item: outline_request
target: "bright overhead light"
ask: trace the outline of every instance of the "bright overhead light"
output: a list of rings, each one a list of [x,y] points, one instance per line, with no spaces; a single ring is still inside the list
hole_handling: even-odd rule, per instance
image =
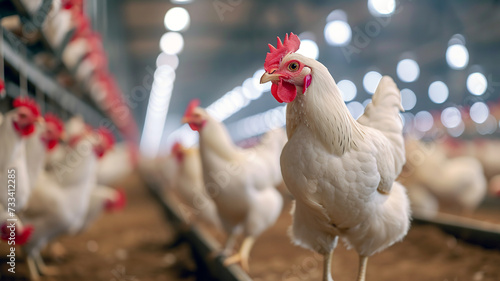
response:
[[[450,68],[458,70],[465,68],[467,66],[469,59],[469,54],[467,49],[464,45],[460,44],[453,44],[448,47],[446,53],[446,60]]]
[[[162,52],[159,55],[157,58],[156,62],[156,66],[159,67],[163,65],[167,65],[171,66],[174,70],[177,69],[179,62],[179,58],[175,55],[169,55]]]
[[[188,4],[193,2],[193,0],[170,0],[171,3],[176,4]]]
[[[370,94],[373,94],[375,91],[382,77],[383,76],[379,73],[375,71],[371,71],[367,73],[366,73],[363,79],[363,86],[366,91]]]
[[[349,103],[348,102],[347,107],[348,109],[354,119],[357,119],[363,114],[364,110],[364,106],[360,103],[356,101],[354,101]]]
[[[328,22],[325,27],[324,32],[325,39],[329,45],[336,46],[344,46],[350,43],[352,35],[351,27],[346,21],[340,20],[333,20],[335,21]]]
[[[397,65],[397,74],[401,81],[406,82],[413,82],[418,79],[420,71],[418,63],[414,60],[410,59],[402,59]]]
[[[441,121],[443,125],[447,128],[454,128],[458,126],[459,126],[462,121],[462,119],[460,111],[455,107],[449,107],[445,109],[444,109],[441,114]]]
[[[148,157],[153,158],[157,156],[161,145],[162,133],[158,133],[158,131],[163,132],[170,102],[173,86],[175,79],[175,72],[172,66],[164,64],[157,68],[154,74],[154,79],[148,103],[146,114],[145,121],[140,143],[140,149],[142,154]]]
[[[182,31],[187,29],[190,23],[190,17],[188,12],[185,8],[179,7],[174,7],[167,11],[164,18],[164,24],[166,28],[172,31]]]
[[[414,108],[416,104],[417,100],[417,98],[415,94],[412,90],[408,89],[404,88],[406,89],[402,89],[401,92],[402,105],[405,111],[406,110],[410,110]]]
[[[347,102],[352,100],[356,97],[357,91],[356,85],[351,81],[349,80],[342,80],[337,83],[338,88],[339,88],[342,95],[344,101]]]
[[[447,86],[444,82],[440,81],[435,81],[430,84],[428,91],[428,95],[430,99],[433,103],[440,104],[441,104],[446,101],[449,95],[449,90]]]
[[[489,115],[489,109],[487,105],[483,102],[476,102],[471,106],[469,114],[472,120],[476,123],[480,124],[485,122]]]
[[[467,79],[466,84],[468,91],[472,94],[478,96],[483,94],[487,91],[488,83],[486,78],[482,73],[476,72],[471,74],[470,74]]]
[[[416,114],[414,119],[415,127],[415,128],[421,132],[426,132],[430,130],[433,126],[434,122],[432,115],[427,111],[421,111]]]
[[[298,53],[310,58],[317,59],[319,55],[319,50],[317,44],[313,40],[307,39],[303,39],[305,40],[301,40],[299,49],[298,49],[296,53]]]
[[[396,5],[396,1],[394,0],[368,0],[368,8],[370,13],[374,16],[388,16],[392,15],[395,11]]]
[[[168,32],[164,34],[163,34],[160,40],[160,47],[163,52],[169,55],[175,55],[181,52],[184,46],[184,41],[183,37],[180,33],[174,32]]]

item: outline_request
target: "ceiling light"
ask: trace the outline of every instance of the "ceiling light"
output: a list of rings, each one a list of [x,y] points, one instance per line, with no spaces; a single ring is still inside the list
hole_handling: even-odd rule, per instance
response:
[[[351,28],[349,24],[345,21],[339,20],[333,20],[335,21],[328,22],[325,27],[324,31],[324,35],[326,40],[329,45],[336,46],[343,46],[349,44],[351,40],[352,34]]]
[[[413,82],[418,79],[420,71],[418,63],[414,60],[410,59],[402,59],[397,65],[397,74],[401,81],[406,82]]]
[[[366,91],[370,94],[373,94],[375,91],[382,77],[383,76],[379,73],[375,71],[371,71],[367,73],[366,73],[363,79],[363,86]]]
[[[340,90],[344,101],[347,102],[352,100],[356,97],[357,91],[357,89],[355,85],[352,81],[348,80],[342,80],[338,82],[337,85]]]
[[[181,31],[185,30],[189,27],[190,21],[190,16],[188,12],[185,8],[179,7],[174,7],[167,11],[164,18],[164,24],[166,28],[172,31]]]
[[[428,95],[431,101],[437,104],[441,104],[446,101],[449,95],[449,91],[447,86],[444,82],[440,81],[435,81],[430,84],[428,91]]]
[[[184,46],[184,41],[183,37],[180,33],[174,32],[168,32],[164,34],[163,34],[160,40],[160,47],[163,52],[169,55],[175,55],[181,52]]]
[[[478,96],[483,94],[487,91],[488,83],[486,78],[482,73],[476,72],[471,74],[470,74],[467,79],[466,84],[468,91],[472,94]]]

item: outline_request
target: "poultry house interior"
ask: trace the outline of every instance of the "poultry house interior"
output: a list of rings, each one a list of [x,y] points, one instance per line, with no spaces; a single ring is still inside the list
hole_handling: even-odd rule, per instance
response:
[[[198,280],[202,281],[403,280],[453,280],[500,281],[500,56],[500,1],[322,0],[293,1],[193,0],[0,0],[0,280],[18,281],[101,280],[110,281]]]

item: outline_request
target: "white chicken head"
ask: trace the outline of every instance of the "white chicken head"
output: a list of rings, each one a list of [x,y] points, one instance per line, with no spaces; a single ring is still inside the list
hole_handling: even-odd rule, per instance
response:
[[[62,121],[55,115],[50,113],[46,113],[44,117],[45,121],[45,129],[41,136],[42,141],[44,142],[48,151],[54,149],[59,142],[59,140],[64,140],[65,138],[64,129],[64,125]]]
[[[189,124],[190,128],[195,131],[201,131],[201,130],[205,125],[207,121],[208,117],[208,116],[207,112],[203,109],[199,107],[200,103],[199,99],[194,99],[189,103],[181,122]]]
[[[13,105],[16,111],[13,122],[13,125],[18,134],[23,137],[26,137],[30,135],[35,131],[35,127],[34,123],[40,120],[40,111],[38,106],[36,102],[32,99],[28,97],[18,97],[13,101]]]
[[[271,93],[278,102],[283,102],[287,103],[292,102],[296,97],[299,89],[304,94],[311,83],[312,79],[311,72],[311,68],[307,65],[312,59],[306,57],[295,53],[299,48],[300,44],[300,40],[297,35],[290,33],[290,36],[286,35],[284,42],[278,37],[277,40],[277,49],[269,43],[270,52],[267,54],[264,66],[265,72],[261,78],[260,83],[272,82]]]

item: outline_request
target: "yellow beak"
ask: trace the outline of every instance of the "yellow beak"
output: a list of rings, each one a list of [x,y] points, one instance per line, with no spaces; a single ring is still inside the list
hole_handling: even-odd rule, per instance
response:
[[[189,123],[190,120],[188,116],[187,118],[186,116],[181,119],[181,124],[184,124]]]
[[[260,84],[261,84],[272,81],[279,81],[281,74],[270,74],[266,72],[266,73],[263,74],[260,80]]]

